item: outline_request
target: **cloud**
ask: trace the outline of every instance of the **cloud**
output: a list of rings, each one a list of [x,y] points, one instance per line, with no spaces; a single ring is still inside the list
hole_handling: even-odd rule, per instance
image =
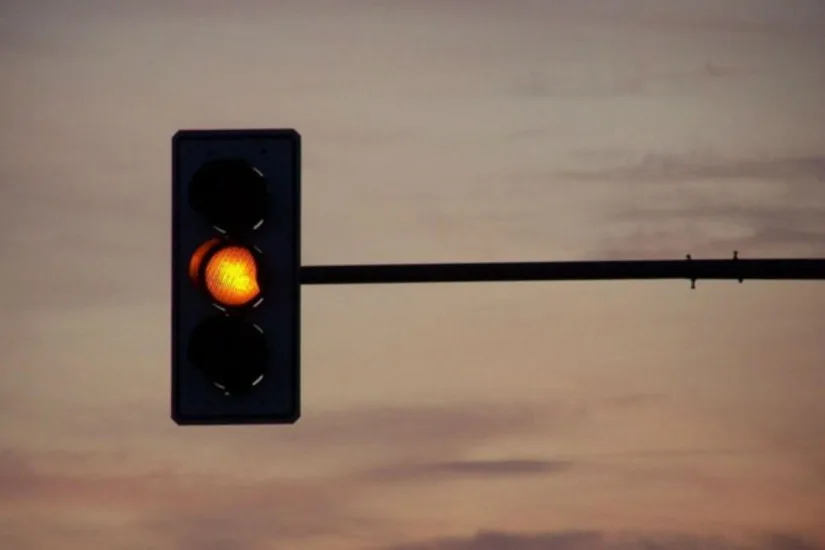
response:
[[[498,460],[472,460],[403,464],[394,466],[377,468],[367,472],[365,477],[370,480],[380,482],[411,481],[452,481],[470,478],[481,478],[488,480],[518,476],[540,476],[551,475],[565,472],[573,466],[572,462],[560,460],[532,459],[502,459]]]
[[[408,544],[391,547],[389,550],[596,550],[603,541],[603,537],[599,532],[579,531],[572,531],[560,533],[538,535],[512,534],[482,531],[473,537],[465,539],[452,538],[420,543]]]
[[[6,449],[0,455],[0,517],[16,522],[10,533],[35,546],[51,531],[72,527],[79,542],[114,536],[107,528],[108,520],[116,521],[118,529],[128,529],[134,538],[163,542],[165,548],[222,548],[218,543],[251,549],[273,540],[304,539],[332,535],[343,536],[353,531],[368,531],[381,529],[371,519],[357,514],[349,506],[361,496],[357,486],[341,478],[308,480],[269,477],[248,472],[244,464],[228,465],[224,472],[207,475],[194,475],[175,468],[105,474],[66,472],[53,463],[48,468],[34,464],[49,456],[26,454]],[[83,530],[91,521],[97,528],[95,534]]]
[[[622,165],[604,168],[571,170],[557,172],[558,176],[571,180],[584,182],[593,181],[601,182],[608,181],[619,183],[648,183],[663,184],[671,182],[685,182],[701,180],[743,180],[748,179],[773,181],[779,183],[810,182],[825,183],[825,156],[819,155],[808,156],[736,159],[723,157],[710,151],[695,150],[684,154],[677,154],[653,152],[644,154],[635,161]],[[608,158],[616,159],[618,155],[616,151],[608,151]]]
[[[626,17],[616,14],[621,19],[627,19],[647,29],[653,29],[670,32],[738,34],[742,33],[755,34],[792,35],[802,33],[813,33],[821,30],[822,4],[814,0],[795,0],[793,9],[787,9],[787,5],[780,6],[775,3],[767,1],[754,2],[748,1],[708,2],[704,0],[685,2],[658,2],[654,5],[650,3],[635,2],[637,9],[628,11]],[[736,9],[742,6],[748,9]]]
[[[610,150],[601,160],[603,164],[613,164],[586,170],[565,170],[556,175],[573,182],[609,184],[621,193],[605,211],[607,231],[594,253],[600,256],[615,257],[672,255],[676,249],[682,253],[693,252],[698,242],[709,252],[730,254],[733,249],[763,254],[796,255],[816,255],[825,249],[825,156],[808,156],[734,159],[726,158],[709,151],[695,151],[685,154],[649,153],[634,161],[620,162],[621,155]],[[600,161],[596,154],[594,164]]]
[[[778,533],[780,534],[771,534],[766,537],[765,547],[769,550],[822,550],[823,544],[817,544],[812,541],[806,540],[796,535],[786,534]]]
[[[519,97],[564,100],[602,99],[626,97],[648,97],[683,96],[687,93],[695,92],[697,87],[722,78],[732,78],[753,75],[755,71],[751,68],[707,62],[689,65],[679,69],[669,68],[665,70],[651,68],[639,63],[614,67],[604,71],[594,72],[572,71],[566,74],[564,68],[558,68],[551,73],[534,71],[516,78],[510,92]],[[526,137],[517,133],[514,137]]]
[[[376,491],[386,495],[388,480],[432,474],[442,481],[451,477],[498,477],[510,475],[551,473],[565,469],[562,462],[517,459],[498,461],[432,461],[423,465],[404,466],[403,456],[442,457],[505,434],[510,435],[535,427],[536,417],[526,410],[502,411],[480,406],[417,408],[398,407],[329,412],[315,417],[278,437],[261,438],[262,430],[188,432],[176,438],[189,450],[177,449],[174,441],[164,442],[165,456],[143,452],[134,458],[101,451],[42,451],[0,450],[0,521],[15,525],[8,530],[18,547],[48,547],[59,541],[62,548],[82,548],[90,540],[101,541],[114,550],[130,547],[118,539],[120,533],[129,533],[131,540],[152,541],[159,548],[201,549],[206,548],[267,548],[271,542],[345,539],[366,533],[379,537],[388,526],[386,519],[372,511],[359,512],[359,503]],[[311,465],[313,457],[334,453],[334,459],[346,461],[348,451],[381,463],[394,456],[395,467],[376,466],[372,478],[352,474],[345,465],[333,473],[316,472],[306,479],[287,466],[299,459]],[[204,469],[204,460],[215,454],[215,444],[234,455],[220,460],[220,468]],[[239,461],[239,449],[255,450]]]
[[[301,448],[323,448],[356,453],[361,457],[366,453],[385,459],[391,457],[428,461],[446,456],[455,456],[467,449],[504,438],[533,433],[552,433],[579,419],[584,412],[575,404],[558,404],[554,406],[510,405],[504,406],[481,402],[470,402],[439,406],[380,406],[322,412],[302,419],[295,430],[284,432],[279,444],[291,443]]]
[[[700,550],[819,550],[823,548],[796,535],[774,534],[752,543],[740,543],[718,537],[683,534],[669,535],[623,534],[616,535],[597,531],[569,531],[540,534],[516,534],[483,531],[470,538],[453,538],[398,545],[390,547],[386,550]]]
[[[40,478],[23,469],[24,465],[43,464],[46,468],[95,473],[98,478],[105,472],[119,479],[135,470],[159,469],[207,475],[211,472],[221,472],[236,460],[239,449],[250,449],[254,451],[245,455],[244,464],[249,471],[239,473],[255,478],[274,471],[280,476],[309,475],[314,478],[328,475],[342,476],[396,465],[451,462],[479,446],[494,444],[500,440],[530,433],[550,433],[558,423],[565,425],[575,413],[540,412],[529,407],[497,407],[475,403],[436,407],[379,406],[318,412],[308,415],[288,430],[273,430],[269,427],[251,427],[247,429],[219,428],[207,430],[192,430],[176,427],[168,420],[163,427],[144,420],[154,414],[149,407],[162,407],[162,402],[148,401],[145,413],[115,403],[112,410],[99,407],[94,411],[75,406],[53,428],[56,445],[69,446],[70,453],[41,452],[13,455],[25,458],[0,467],[0,471],[14,472],[5,478],[9,484]],[[200,457],[196,463],[189,462],[191,455]],[[99,450],[101,444],[107,445],[105,454]]]

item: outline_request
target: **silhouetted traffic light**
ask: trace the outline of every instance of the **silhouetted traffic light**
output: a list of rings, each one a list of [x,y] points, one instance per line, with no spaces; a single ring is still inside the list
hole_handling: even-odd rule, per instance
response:
[[[293,130],[184,130],[173,136],[172,323],[172,418],[179,424],[295,423],[300,415],[300,136]]]

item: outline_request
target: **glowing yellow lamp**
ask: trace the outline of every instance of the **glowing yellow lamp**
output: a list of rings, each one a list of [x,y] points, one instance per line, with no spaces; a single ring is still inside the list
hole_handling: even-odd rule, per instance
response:
[[[236,307],[246,305],[260,296],[260,287],[258,281],[258,267],[255,257],[250,250],[244,247],[231,245],[217,250],[208,260],[203,273],[203,285],[214,300],[223,305]],[[205,243],[198,248],[193,255],[190,264],[190,275],[197,284],[202,260],[219,244],[220,240],[214,239]]]

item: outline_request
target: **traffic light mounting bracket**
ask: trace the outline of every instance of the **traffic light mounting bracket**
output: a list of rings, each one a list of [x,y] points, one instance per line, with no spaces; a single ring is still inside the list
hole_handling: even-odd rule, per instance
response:
[[[825,259],[740,259],[735,251],[733,259],[694,260],[689,254],[685,260],[654,260],[487,263],[406,264],[302,266],[300,272],[301,285],[387,284],[412,283],[503,282],[532,281],[582,281],[679,279],[691,281],[693,289],[696,281],[701,279],[724,280],[794,280],[825,280]]]

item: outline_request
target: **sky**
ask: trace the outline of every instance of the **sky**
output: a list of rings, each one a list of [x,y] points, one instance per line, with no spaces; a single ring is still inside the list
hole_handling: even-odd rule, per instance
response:
[[[169,288],[171,136],[180,128],[293,127],[303,138],[303,254],[305,264],[654,258],[797,257],[825,255],[825,4],[820,0],[347,0],[142,0],[1,0],[0,10],[0,302],[0,547],[10,550],[271,550],[815,550],[825,548],[825,317],[825,287],[816,282],[698,282],[612,282],[313,287],[303,290],[303,416],[295,426],[181,428],[169,418]]]

